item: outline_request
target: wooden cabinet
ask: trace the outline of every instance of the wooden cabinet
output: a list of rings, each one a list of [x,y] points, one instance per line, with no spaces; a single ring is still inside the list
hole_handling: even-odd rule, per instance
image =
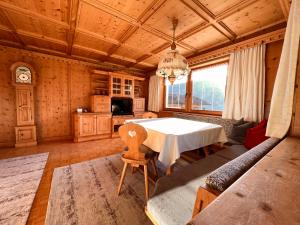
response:
[[[129,97],[133,98],[134,96],[134,79],[132,76],[126,75],[121,74],[111,73],[111,96],[118,97]]]
[[[111,118],[112,118],[110,113],[75,113],[74,116],[74,141],[77,142],[107,138],[111,138]]]
[[[134,81],[133,79],[124,77],[123,80],[123,96],[126,97],[134,97]]]
[[[17,126],[19,127],[15,127],[16,141],[15,147],[20,147],[36,145],[37,144],[36,137],[36,126]]]
[[[112,119],[112,137],[119,137],[118,131],[119,127],[123,125],[124,124],[126,120],[133,119],[135,118],[131,115],[127,115],[125,116],[114,116]]]
[[[145,110],[145,98],[134,98],[133,103],[133,112],[144,112]]]
[[[80,136],[87,136],[96,135],[96,115],[82,115],[78,117],[79,125],[79,130],[78,132]]]
[[[111,98],[108,96],[97,95],[93,95],[92,97],[91,95],[91,110],[92,112],[107,113],[111,113]]]
[[[105,134],[110,134],[111,132],[111,122],[112,124],[111,116],[105,115],[97,115],[97,129],[96,133],[100,135]]]

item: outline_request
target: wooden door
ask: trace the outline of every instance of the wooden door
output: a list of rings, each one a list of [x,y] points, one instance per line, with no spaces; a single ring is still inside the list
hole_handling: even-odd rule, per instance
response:
[[[145,110],[145,98],[135,98],[133,101],[133,111],[136,112],[144,112]]]
[[[123,93],[122,92],[123,79],[122,76],[117,76],[115,75],[111,77],[111,96],[120,96],[118,97],[122,96]]]
[[[87,136],[96,135],[96,116],[94,115],[81,115],[79,121],[79,135],[82,136]]]
[[[17,120],[17,124],[18,126],[27,125],[33,125],[34,123],[34,112],[33,93],[33,88],[32,86],[28,86],[26,87],[16,87],[16,102]]]
[[[107,134],[111,133],[111,123],[112,123],[111,119],[111,115],[97,115],[97,134],[101,135],[102,134]]]
[[[133,97],[134,91],[134,81],[133,79],[124,77],[123,82],[123,96],[126,97]]]

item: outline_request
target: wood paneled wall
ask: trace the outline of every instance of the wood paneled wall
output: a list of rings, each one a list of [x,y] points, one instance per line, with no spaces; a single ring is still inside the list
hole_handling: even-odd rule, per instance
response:
[[[13,145],[15,140],[14,128],[16,124],[15,105],[15,90],[11,83],[11,73],[9,69],[12,64],[17,61],[23,61],[32,65],[35,69],[37,73],[37,84],[35,88],[35,107],[36,111],[35,115],[37,128],[38,140],[41,141],[72,138],[72,131],[71,114],[78,106],[85,107],[89,107],[90,85],[90,70],[96,68],[86,64],[65,60],[60,60],[56,58],[44,56],[37,54],[28,54],[20,50],[14,50],[0,47],[0,146],[4,146]]]
[[[266,63],[266,68],[265,87],[265,118],[268,118],[270,107],[273,89],[278,68],[282,49],[283,44],[283,40],[279,40],[281,41],[278,41],[267,44],[266,49],[266,59],[265,57]]]
[[[290,131],[290,134],[293,136],[300,137],[300,86],[300,49],[299,47],[298,58],[297,67],[297,71],[295,85],[294,104],[293,112],[292,123]]]

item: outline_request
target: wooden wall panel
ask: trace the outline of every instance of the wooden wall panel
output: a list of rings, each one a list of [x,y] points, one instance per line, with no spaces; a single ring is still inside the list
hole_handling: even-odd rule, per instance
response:
[[[293,112],[292,123],[290,133],[293,136],[300,137],[300,86],[300,48],[299,50],[298,57],[297,72],[295,86],[294,103],[294,107]]]
[[[279,40],[281,41],[274,42],[267,44],[266,51],[266,68],[265,97],[265,117],[267,118],[269,114],[271,100],[272,96],[273,88],[276,76],[282,50],[283,40]]]
[[[14,144],[15,140],[14,128],[16,124],[15,103],[15,90],[11,83],[11,74],[9,69],[12,64],[17,61],[23,61],[32,65],[35,69],[37,73],[37,84],[35,88],[35,114],[37,129],[38,141],[42,141],[71,138],[72,132],[71,114],[75,111],[78,106],[89,108],[90,82],[90,74],[91,66],[79,63],[74,63],[49,57],[42,57],[34,54],[30,55],[22,54],[22,51],[14,51],[4,48],[0,48],[0,138],[0,146],[10,146]]]
[[[70,101],[70,104],[71,112],[75,112],[77,107],[79,107],[90,108],[90,104],[91,86],[89,67],[82,65],[70,65],[71,69],[70,71],[71,79]]]
[[[16,61],[17,61],[17,57],[12,56],[9,60],[6,56],[6,51],[0,49],[0,147],[8,144],[10,145],[14,144],[15,136],[14,131],[14,127],[16,124],[15,98],[15,91],[11,84],[11,74],[9,69],[11,64]]]
[[[48,138],[52,138],[70,135],[70,119],[68,103],[68,77],[67,64],[47,59],[42,59],[38,58],[34,59],[36,72],[39,76],[37,82],[36,92],[35,96],[36,108],[36,113],[37,129],[38,139]]]

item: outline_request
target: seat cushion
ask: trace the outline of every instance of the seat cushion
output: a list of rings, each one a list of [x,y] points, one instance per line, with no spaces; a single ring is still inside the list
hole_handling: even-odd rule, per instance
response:
[[[210,187],[221,192],[222,192],[233,183],[242,175],[249,169],[265,155],[278,143],[279,143],[279,139],[275,138],[270,138],[259,145],[240,156],[220,167],[211,173],[206,179],[206,184]]]
[[[182,225],[187,223],[192,218],[192,214],[197,193],[199,186],[204,185],[206,177],[210,172],[229,161],[226,159],[213,154],[207,157],[189,165],[174,173],[170,176],[165,176],[159,179],[156,184],[153,196],[147,201],[147,209],[148,211],[159,225]]]
[[[140,151],[141,152],[145,154],[145,158],[147,159],[151,159],[155,157],[157,153],[150,148],[142,144],[139,149]],[[128,151],[128,147],[126,146],[124,149],[124,151]]]

